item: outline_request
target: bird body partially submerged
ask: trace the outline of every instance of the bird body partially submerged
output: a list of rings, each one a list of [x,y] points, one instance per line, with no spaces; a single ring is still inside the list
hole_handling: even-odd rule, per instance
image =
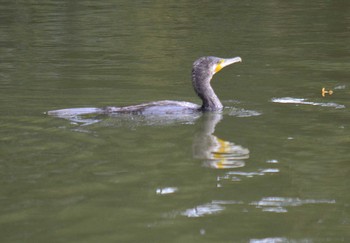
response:
[[[157,115],[155,114],[162,115],[170,114],[185,113],[191,113],[200,111],[200,106],[196,104],[188,102],[182,101],[162,100],[164,101],[158,101],[129,106],[121,107],[108,107],[104,108],[104,113],[130,113],[142,115]]]
[[[49,111],[48,114],[51,115],[66,118],[70,116],[74,116],[90,114],[111,114],[126,113],[144,115],[156,115],[190,113],[204,111],[218,111],[222,110],[223,106],[210,84],[210,82],[214,74],[218,72],[224,67],[234,63],[242,61],[240,57],[230,58],[222,58],[207,56],[209,57],[202,57],[198,59],[193,63],[192,74],[192,85],[197,95],[201,98],[202,102],[201,106],[193,103],[181,101],[170,101],[168,100],[151,102],[142,104],[122,107],[89,108],[77,108],[65,109]]]

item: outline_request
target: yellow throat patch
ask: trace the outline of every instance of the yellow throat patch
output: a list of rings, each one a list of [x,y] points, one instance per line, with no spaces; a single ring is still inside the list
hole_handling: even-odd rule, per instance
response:
[[[220,71],[223,67],[222,65],[224,62],[224,60],[220,60],[216,67],[215,68],[214,72],[216,73]]]

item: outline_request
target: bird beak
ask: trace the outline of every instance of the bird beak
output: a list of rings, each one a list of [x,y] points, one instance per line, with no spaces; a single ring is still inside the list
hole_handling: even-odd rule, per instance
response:
[[[217,73],[218,72],[223,68],[234,63],[241,62],[242,62],[242,59],[239,57],[235,57],[233,58],[221,59],[219,63],[217,65],[215,69],[214,73]]]

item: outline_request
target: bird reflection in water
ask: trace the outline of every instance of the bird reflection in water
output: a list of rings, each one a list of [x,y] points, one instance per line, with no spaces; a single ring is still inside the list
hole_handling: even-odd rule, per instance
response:
[[[221,139],[214,135],[216,125],[221,121],[222,117],[221,113],[210,112],[203,114],[201,122],[199,131],[195,135],[193,145],[193,154],[195,158],[203,160],[205,166],[212,168],[219,169],[239,168],[245,165],[245,160],[249,158],[249,150],[239,145],[237,145],[232,142]]]

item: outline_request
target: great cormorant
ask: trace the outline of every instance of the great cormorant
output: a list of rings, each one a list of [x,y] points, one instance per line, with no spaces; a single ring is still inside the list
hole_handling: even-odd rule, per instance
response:
[[[240,57],[228,58],[223,58],[208,56],[197,59],[193,64],[192,73],[192,85],[197,95],[201,98],[202,102],[201,106],[193,103],[181,101],[172,101],[168,100],[151,102],[142,104],[122,107],[89,108],[73,108],[49,111],[48,114],[60,117],[67,117],[76,115],[93,114],[93,113],[102,114],[133,113],[143,115],[148,115],[177,114],[204,111],[218,111],[222,110],[223,106],[210,84],[210,82],[214,74],[218,72],[224,67],[234,63],[242,61]]]

